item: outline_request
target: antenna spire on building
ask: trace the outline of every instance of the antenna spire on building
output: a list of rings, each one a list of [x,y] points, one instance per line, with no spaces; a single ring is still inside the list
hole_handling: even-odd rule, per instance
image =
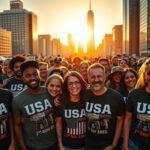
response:
[[[89,8],[91,11],[91,0],[89,2]]]

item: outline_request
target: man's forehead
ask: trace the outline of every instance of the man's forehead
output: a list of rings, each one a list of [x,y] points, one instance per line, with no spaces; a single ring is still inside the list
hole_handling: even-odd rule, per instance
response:
[[[24,71],[23,73],[34,72],[38,72],[40,70],[32,66],[29,67],[27,67]]]
[[[90,73],[100,73],[105,71],[103,69],[99,67],[100,68],[91,68]]]

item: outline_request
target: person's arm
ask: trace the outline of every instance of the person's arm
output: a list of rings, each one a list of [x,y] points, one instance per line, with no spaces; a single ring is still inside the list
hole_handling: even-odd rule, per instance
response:
[[[60,117],[56,117],[56,128],[57,136],[58,140],[59,150],[65,150],[63,145],[62,142],[62,118]]]
[[[10,133],[11,139],[11,143],[8,150],[15,150],[15,145],[14,132],[14,128],[13,124],[12,113],[9,113],[8,116],[8,121]]]
[[[123,116],[117,116],[117,120],[116,125],[115,133],[112,145],[106,147],[104,150],[112,150],[117,146],[118,142],[119,139],[121,134],[123,123]]]
[[[128,150],[128,148],[129,134],[130,129],[132,118],[132,113],[130,112],[126,112],[126,114],[124,124],[123,137],[123,150]]]
[[[22,126],[22,120],[21,122],[22,118],[19,116],[17,116],[14,120],[14,127],[16,136],[21,147],[21,150],[27,150],[27,149],[24,142],[22,131],[21,124]]]

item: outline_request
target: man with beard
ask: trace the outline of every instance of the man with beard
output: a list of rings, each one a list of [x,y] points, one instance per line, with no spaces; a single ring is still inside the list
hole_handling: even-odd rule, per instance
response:
[[[53,114],[53,101],[45,87],[40,87],[39,67],[37,62],[32,60],[28,60],[22,63],[20,68],[23,75],[23,81],[27,84],[27,88],[17,95],[14,99],[13,103],[14,125],[16,136],[20,145],[21,149],[22,150],[57,150],[56,140],[55,125]]]
[[[120,135],[122,128],[123,122],[124,108],[124,104],[123,99],[119,93],[111,89],[107,89],[104,84],[106,79],[105,70],[103,66],[98,63],[95,63],[88,68],[88,78],[90,85],[91,89],[87,90],[84,96],[84,97],[86,104],[87,127],[87,131],[85,143],[85,149],[88,150],[112,150],[117,146]]]
[[[25,85],[25,84],[22,79],[22,74],[20,70],[20,66],[22,62],[26,60],[26,58],[24,56],[18,55],[13,58],[11,60],[9,66],[10,64],[10,69],[14,72],[14,76],[8,80],[5,86],[4,87],[8,89],[12,92],[14,96],[16,95],[24,89]]]

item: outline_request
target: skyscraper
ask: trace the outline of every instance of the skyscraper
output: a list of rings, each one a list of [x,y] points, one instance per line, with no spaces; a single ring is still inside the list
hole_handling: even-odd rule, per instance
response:
[[[123,0],[123,53],[130,54],[130,55],[132,54],[139,55],[139,12],[140,14],[139,7],[139,2],[141,1],[137,0]]]
[[[94,33],[94,14],[91,8],[91,0],[90,0],[89,5],[89,10],[87,14],[87,27],[90,33],[87,41],[87,54],[90,56],[94,56],[95,54],[95,48]]]
[[[11,36],[11,32],[4,29],[0,28],[0,56],[5,56],[9,57],[12,56],[12,43]]]
[[[67,52],[71,55],[75,54],[76,52],[75,38],[74,34],[68,34],[68,44],[69,52]]]
[[[39,52],[40,55],[45,57],[46,56],[52,55],[52,46],[51,35],[39,35],[38,38]]]
[[[150,1],[148,0],[140,0],[140,55],[144,55],[147,56],[145,55],[150,54]]]
[[[112,38],[113,42],[112,40],[113,44],[113,49],[112,47],[113,52],[111,53],[118,54],[122,54],[122,50],[123,40],[122,39],[123,35],[122,31],[123,33],[123,25],[115,25],[112,30]]]
[[[38,47],[37,36],[37,16],[33,12],[27,11],[27,10],[23,8],[23,2],[19,0],[11,0],[10,3],[10,10],[4,10],[4,11],[0,13],[0,26],[5,29],[12,32],[12,53],[13,55],[20,54],[37,54]]]

